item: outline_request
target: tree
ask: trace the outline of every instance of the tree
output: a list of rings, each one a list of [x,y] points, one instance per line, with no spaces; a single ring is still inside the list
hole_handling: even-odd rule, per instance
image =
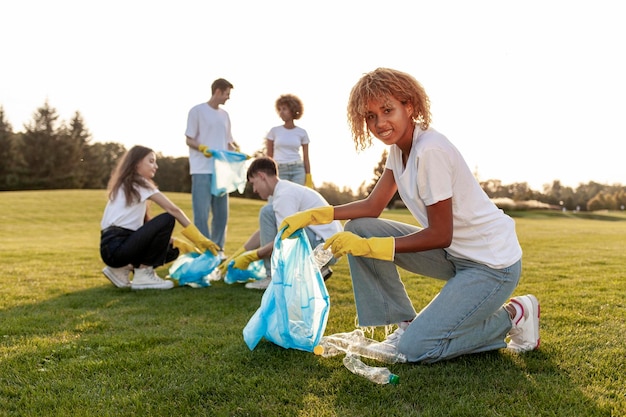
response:
[[[33,119],[29,124],[25,125],[25,131],[21,137],[20,150],[25,163],[24,170],[24,180],[22,184],[22,188],[29,189],[45,189],[54,187],[53,176],[59,150],[57,146],[59,141],[56,125],[59,117],[55,109],[50,107],[47,101],[33,115]]]
[[[157,162],[159,167],[154,179],[161,191],[178,192],[191,193],[191,178],[189,172],[189,161],[187,157],[181,157],[177,158],[169,157],[165,157],[159,154],[157,158]]]
[[[105,189],[111,174],[119,159],[126,151],[123,145],[116,143],[96,143],[86,147],[83,159],[85,180],[82,188],[93,189]]]
[[[16,135],[12,132],[12,127],[6,119],[3,107],[0,106],[0,162],[0,190],[12,190],[19,189],[19,177],[17,174],[17,167],[19,166],[20,156],[17,149]]]
[[[91,140],[91,135],[86,127],[83,119],[79,112],[77,111],[70,123],[66,146],[67,154],[67,167],[72,173],[69,184],[69,188],[83,188],[87,180],[87,174],[88,170],[85,164],[85,158],[89,141]]]

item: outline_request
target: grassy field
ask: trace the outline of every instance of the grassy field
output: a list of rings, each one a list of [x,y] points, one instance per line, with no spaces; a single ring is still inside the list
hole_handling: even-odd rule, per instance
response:
[[[356,376],[343,367],[341,357],[323,358],[297,350],[286,350],[263,340],[253,352],[243,342],[242,329],[259,306],[262,293],[219,282],[201,290],[183,287],[165,291],[134,292],[113,287],[101,273],[103,265],[99,257],[99,222],[106,198],[103,191],[0,192],[0,416],[488,416],[626,416],[626,215],[619,213],[560,213],[536,212],[514,213],[524,254],[524,272],[516,294],[534,293],[542,306],[541,349],[520,356],[503,351],[467,356],[434,365],[408,364],[389,365],[390,370],[400,376],[399,386],[380,386]],[[327,284],[332,301],[326,334],[355,329],[355,311],[348,268],[344,257]],[[226,253],[236,249],[255,228],[260,201],[232,199]],[[404,273],[406,285],[418,310],[440,290],[441,282]],[[168,194],[190,215],[190,195]],[[413,223],[411,215],[400,209],[384,216]],[[161,276],[167,275],[167,266],[157,270]]]

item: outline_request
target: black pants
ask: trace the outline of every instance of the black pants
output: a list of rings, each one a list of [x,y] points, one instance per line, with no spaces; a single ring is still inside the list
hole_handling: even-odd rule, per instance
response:
[[[170,244],[170,240],[175,224],[175,218],[168,213],[162,213],[149,221],[136,231],[114,226],[106,229],[101,232],[100,254],[103,261],[106,265],[113,267],[121,267],[131,264],[135,267],[146,265],[156,267],[175,260],[179,254],[179,250]]]

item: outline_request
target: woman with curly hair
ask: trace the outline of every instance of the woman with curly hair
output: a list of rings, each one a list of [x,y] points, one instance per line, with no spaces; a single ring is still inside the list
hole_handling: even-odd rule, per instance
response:
[[[106,265],[102,272],[114,285],[121,288],[130,287],[134,290],[151,289],[171,289],[174,282],[162,279],[154,272],[154,267],[173,261],[182,253],[209,250],[216,256],[219,247],[200,233],[198,229],[192,224],[184,212],[159,191],[153,179],[158,168],[156,154],[152,149],[142,146],[135,146],[122,156],[113,172],[108,185],[108,200],[101,222],[101,236],[100,249],[101,257]],[[148,200],[158,204],[166,212],[151,218],[148,212]],[[184,228],[181,233],[194,244],[171,237],[177,220]],[[134,269],[132,283],[129,276]]]
[[[280,178],[313,188],[308,149],[310,140],[305,129],[295,125],[294,121],[300,119],[303,113],[303,106],[301,101],[297,96],[290,94],[280,95],[275,104],[277,113],[285,124],[271,128],[266,137],[266,154],[278,164]]]
[[[347,254],[351,274],[359,324],[364,327],[397,325],[397,329],[381,343],[386,350],[393,349],[411,362],[435,362],[467,354],[505,348],[518,352],[536,349],[539,345],[539,303],[532,294],[510,298],[520,279],[522,251],[517,239],[514,221],[491,202],[480,186],[458,150],[446,137],[431,127],[430,101],[421,84],[410,75],[393,69],[379,68],[363,76],[352,89],[348,105],[348,118],[356,148],[363,149],[371,145],[371,134],[390,148],[384,171],[370,195],[364,199],[342,205],[317,208],[298,213],[285,219],[279,228],[287,227],[282,238],[307,225],[324,224],[334,220],[347,220],[343,230],[326,240],[325,247],[331,249],[336,259]],[[417,314],[406,291],[397,266],[416,274],[443,280],[445,284],[437,296]],[[379,218],[396,191],[421,227]]]

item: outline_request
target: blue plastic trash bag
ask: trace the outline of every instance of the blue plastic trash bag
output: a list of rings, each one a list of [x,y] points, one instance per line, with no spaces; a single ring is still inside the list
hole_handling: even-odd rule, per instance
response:
[[[263,260],[253,261],[255,262],[250,263],[247,269],[243,270],[233,267],[234,263],[234,260],[229,263],[227,270],[226,276],[223,278],[225,283],[229,284],[238,283],[245,283],[251,279],[258,280],[264,279],[266,276],[266,271]]]
[[[182,255],[170,266],[169,273],[170,277],[178,281],[179,286],[186,285],[193,287],[207,287],[211,285],[208,277],[215,268],[219,265],[220,261],[219,257],[208,251],[203,254],[199,254],[195,252],[190,252]]]
[[[321,273],[312,256],[312,250],[304,229],[299,229],[292,238],[281,240],[281,230],[275,239],[271,262],[272,281],[264,293],[259,308],[248,322],[243,331],[243,336],[248,348],[252,351],[263,337],[284,348],[292,348],[312,352],[325,331],[330,305],[329,296]]]
[[[242,153],[223,150],[211,150],[214,160],[214,172],[212,176],[211,190],[211,194],[217,196],[222,196],[230,193],[236,190],[243,194],[247,180],[246,177],[247,170],[246,165],[247,156]]]

